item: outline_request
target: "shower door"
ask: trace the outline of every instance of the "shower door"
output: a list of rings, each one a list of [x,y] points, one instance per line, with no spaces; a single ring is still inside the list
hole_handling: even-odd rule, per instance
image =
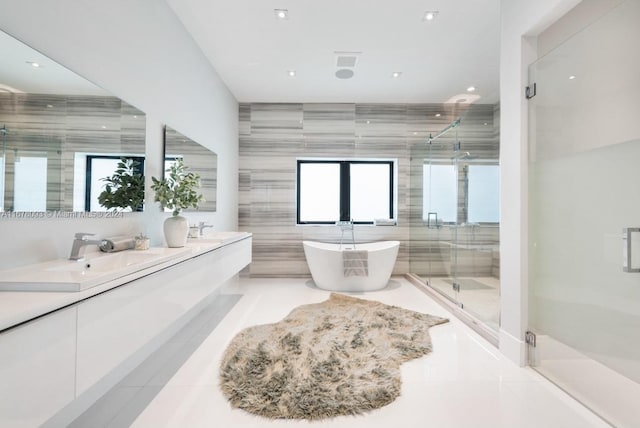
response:
[[[451,130],[436,140],[416,145],[412,150],[411,187],[411,215],[412,219],[411,232],[411,271],[419,276],[434,289],[459,305],[459,285],[457,279],[458,255],[458,189],[459,185],[458,158],[459,147],[455,130]]]
[[[470,108],[458,119],[426,141],[414,144],[411,149],[410,228],[411,273],[418,276],[434,290],[450,299],[478,321],[497,332],[500,320],[499,241],[499,135],[493,109],[482,106]]]
[[[5,193],[5,171],[6,159],[5,161],[6,153],[6,135],[7,131],[6,126],[3,125],[0,129],[0,212],[4,211]]]
[[[640,79],[640,50],[636,47],[640,36],[640,2],[634,0],[624,2],[530,66],[530,89],[535,82],[537,95],[530,99],[529,212],[529,328],[536,337],[529,349],[529,364],[614,425],[622,427],[638,426],[640,419],[640,341],[640,184],[640,120]]]

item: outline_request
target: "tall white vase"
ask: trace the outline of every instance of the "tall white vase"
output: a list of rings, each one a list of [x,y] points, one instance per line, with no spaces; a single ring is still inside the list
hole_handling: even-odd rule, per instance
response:
[[[165,239],[167,243],[168,247],[174,248],[183,247],[186,245],[187,237],[189,228],[188,227],[188,222],[186,218],[181,216],[172,216],[165,219],[163,227]]]

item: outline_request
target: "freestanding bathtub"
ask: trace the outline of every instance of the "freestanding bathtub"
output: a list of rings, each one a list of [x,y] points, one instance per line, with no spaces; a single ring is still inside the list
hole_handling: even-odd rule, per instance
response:
[[[372,291],[381,289],[387,286],[396,261],[399,248],[399,241],[386,241],[356,244],[355,251],[366,251],[368,264],[367,274],[345,275],[343,252],[353,250],[352,244],[344,245],[335,244],[310,241],[302,241],[306,258],[313,280],[318,288],[333,291]]]

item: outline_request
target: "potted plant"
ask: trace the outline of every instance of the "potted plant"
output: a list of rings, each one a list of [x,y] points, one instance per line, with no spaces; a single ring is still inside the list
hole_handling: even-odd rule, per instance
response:
[[[162,180],[152,176],[152,183],[151,188],[155,193],[155,201],[160,203],[164,208],[172,209],[172,216],[166,219],[164,223],[164,230],[165,238],[169,247],[183,247],[186,243],[188,232],[188,220],[184,217],[180,216],[180,212],[184,209],[192,207],[198,209],[198,204],[205,199],[196,191],[200,186],[200,176],[192,172],[187,172],[187,168],[184,164],[182,158],[178,158],[166,171],[165,177]]]
[[[145,180],[139,169],[140,162],[130,158],[121,158],[113,175],[100,180],[106,182],[105,189],[99,194],[98,199],[99,204],[109,209],[121,210],[129,208],[132,212],[142,211],[144,202],[144,184]]]

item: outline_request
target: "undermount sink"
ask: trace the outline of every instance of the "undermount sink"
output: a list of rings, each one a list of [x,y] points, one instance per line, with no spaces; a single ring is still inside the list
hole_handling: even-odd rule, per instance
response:
[[[130,250],[116,253],[93,253],[81,261],[75,261],[64,259],[41,263],[3,271],[0,277],[0,290],[5,291],[81,291],[162,263],[191,252],[189,247],[181,248],[153,248],[143,251]]]
[[[72,261],[45,269],[47,271],[53,271],[80,272],[85,275],[94,272],[105,272],[128,267],[134,265],[141,265],[159,258],[157,252],[140,252],[124,251],[126,252],[113,253],[106,255],[76,262]]]

